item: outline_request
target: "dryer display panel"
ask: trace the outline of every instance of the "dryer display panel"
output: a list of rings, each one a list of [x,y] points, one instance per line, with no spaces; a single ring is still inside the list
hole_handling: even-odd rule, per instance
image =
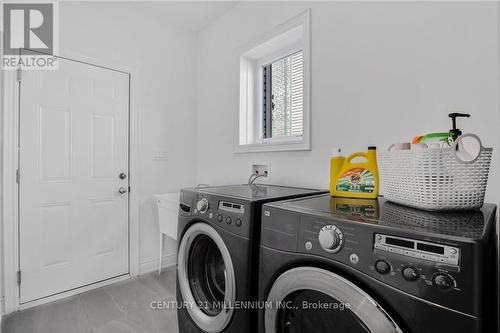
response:
[[[458,266],[459,265],[460,249],[456,247],[434,243],[411,239],[380,234],[375,234],[374,249],[385,251],[410,257],[441,263]]]
[[[227,201],[219,201],[219,209],[221,210],[225,210],[230,212],[244,214],[245,210],[245,208],[243,204],[229,202]]]

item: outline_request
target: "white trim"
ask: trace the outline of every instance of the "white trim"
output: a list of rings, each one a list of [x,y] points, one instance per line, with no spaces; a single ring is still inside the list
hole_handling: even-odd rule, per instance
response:
[[[239,84],[238,97],[239,104],[236,131],[237,141],[233,150],[234,153],[307,150],[311,150],[311,88],[311,11],[308,9],[276,27],[245,46],[237,49],[240,55],[240,68],[238,80]],[[261,77],[262,65],[269,62],[300,50],[303,52],[304,70],[303,115],[303,132],[301,137],[289,137],[277,139],[262,140],[261,126],[251,129],[252,125],[260,122],[261,116],[257,120],[257,114],[262,115],[260,80],[254,80],[253,86],[248,81],[251,76]],[[302,41],[281,48],[257,60],[245,57],[245,53],[299,26],[303,26],[303,34]],[[245,136],[247,144],[240,144],[243,135]],[[257,90],[256,93],[249,90]],[[247,73],[242,73],[245,69]]]
[[[139,275],[141,275],[152,272],[158,270],[158,266],[159,258],[155,259],[152,259],[141,263],[139,267]],[[172,253],[163,257],[162,264],[162,270],[173,266],[176,266],[177,262],[177,255],[176,253]]]
[[[257,61],[258,66],[262,68],[272,63],[290,55],[297,53],[301,51],[303,47],[303,43],[296,43],[283,48],[282,48],[262,58]]]
[[[3,200],[2,198],[3,210],[2,214],[4,231],[3,237],[4,273],[3,277],[5,288],[5,313],[7,314],[22,308],[19,298],[19,289],[17,285],[18,255],[18,188],[15,179],[15,173],[18,166],[17,151],[18,129],[18,92],[15,70],[4,71],[5,84],[4,89],[5,95],[3,118],[3,166],[2,181],[4,185],[2,190]],[[131,191],[129,197],[129,275],[133,277],[139,274],[139,208],[141,193],[140,194],[139,163],[140,159],[139,142],[140,134],[139,101],[138,97],[139,85],[138,78],[140,72],[136,69],[115,61],[97,59],[73,50],[66,50],[59,55],[62,57],[121,71],[129,74],[130,89],[129,94],[129,116],[130,132],[129,157],[130,161],[129,170]],[[86,288],[90,289],[97,288],[98,283],[86,287],[75,289],[76,294]],[[46,303],[51,297],[41,299],[39,304]]]
[[[264,142],[255,144],[239,145],[234,151],[235,154],[255,152],[261,152],[284,151],[293,151],[310,150],[311,146],[305,140],[292,138],[287,138],[287,140],[282,141]]]
[[[2,182],[3,186],[2,191],[3,198],[2,202],[3,242],[4,269],[3,273],[5,305],[5,314],[17,310],[19,304],[19,297],[16,274],[18,267],[18,253],[17,249],[18,241],[18,216],[17,212],[18,202],[18,190],[15,176],[18,163],[17,157],[18,99],[18,91],[15,70],[4,71],[4,87],[3,132],[3,144],[2,161],[3,165]]]
[[[1,332],[3,316],[5,310],[4,285],[4,262],[3,235],[3,199],[0,203],[0,330]],[[4,71],[0,71],[0,101],[4,101],[5,93],[6,92],[3,88],[5,84],[5,76]],[[0,172],[3,172],[3,136],[0,139],[0,158],[2,158],[0,168]],[[0,119],[0,129],[3,133],[4,127],[3,128],[4,121],[3,117],[4,109],[4,105],[1,105],[0,108],[1,112]],[[0,38],[1,45],[0,46],[0,54],[3,54],[3,38]],[[3,182],[3,178],[0,174],[0,188],[4,189]],[[3,190],[0,190],[0,198],[3,198]],[[4,31],[0,30],[0,36],[4,37],[3,36],[3,32]],[[0,12],[3,10],[0,8]],[[0,60],[2,58],[0,55]]]

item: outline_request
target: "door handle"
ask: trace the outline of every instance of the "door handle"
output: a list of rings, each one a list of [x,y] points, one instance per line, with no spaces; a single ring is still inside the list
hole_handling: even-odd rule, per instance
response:
[[[120,187],[118,191],[120,194],[125,194],[127,191],[125,187]]]
[[[123,180],[124,179],[128,176],[124,173],[120,173],[119,176],[119,178]]]

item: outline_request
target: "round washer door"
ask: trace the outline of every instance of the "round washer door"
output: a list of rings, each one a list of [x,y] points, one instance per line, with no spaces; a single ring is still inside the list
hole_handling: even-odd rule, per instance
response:
[[[224,305],[234,304],[236,295],[235,274],[230,254],[223,240],[214,228],[205,223],[199,222],[189,227],[182,238],[178,253],[178,281],[183,300],[187,304],[186,308],[191,318],[201,330],[212,333],[219,332],[225,329],[231,319],[233,312],[233,308],[225,308]]]
[[[277,278],[270,290],[267,301],[274,305],[265,309],[265,333],[319,332],[340,333],[348,332],[353,333],[369,333],[373,332],[394,333],[403,333],[400,328],[380,305],[361,289],[349,281],[329,271],[313,267],[298,267],[287,271]]]

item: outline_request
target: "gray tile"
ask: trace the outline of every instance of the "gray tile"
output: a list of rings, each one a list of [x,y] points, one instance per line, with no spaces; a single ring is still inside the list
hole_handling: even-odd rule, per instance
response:
[[[174,333],[178,332],[176,308],[157,310],[151,309],[149,304],[153,301],[175,300],[175,288],[176,268],[172,267],[163,270],[161,276],[154,272],[136,278],[84,293],[74,297],[17,312],[7,316],[3,319],[1,332],[6,333],[84,333],[91,332],[102,333],[125,332],[164,333]]]
[[[157,332],[163,332],[174,333],[178,332],[178,327],[177,314],[176,309],[163,309],[161,310],[149,310],[154,324],[157,329]]]
[[[122,318],[120,319],[114,320],[95,327],[92,329],[92,333],[133,333],[137,332],[146,333],[155,333],[152,331],[150,331],[131,321],[127,318]]]
[[[176,279],[177,267],[173,266],[168,268],[163,271],[161,275],[159,275],[160,280],[163,282],[167,289],[171,290],[175,290],[176,286]]]
[[[174,300],[176,297],[176,282],[175,269],[173,270],[169,269],[164,271],[160,276],[156,272],[143,275],[138,278],[138,281],[155,294],[155,300]]]
[[[109,294],[114,302],[118,306],[121,311],[126,313],[138,311],[144,311],[149,309],[151,301],[155,300],[156,294],[145,286],[144,284],[139,282],[138,279],[133,279],[125,282],[115,284],[105,287],[104,291]]]
[[[147,312],[136,312],[130,314],[123,318],[117,319],[95,327],[92,330],[93,333],[98,333],[129,332],[158,333],[150,316]]]
[[[71,298],[40,306],[36,308],[36,321],[35,325],[37,333],[80,333],[89,332],[90,328],[83,306],[78,297],[71,297]]]
[[[125,316],[125,312],[116,304],[110,295],[101,288],[96,290],[84,293],[79,296],[91,327],[103,324],[107,322],[121,318]]]
[[[3,318],[2,323],[2,333],[30,333],[35,332],[35,308],[31,308],[29,309],[13,313]]]

